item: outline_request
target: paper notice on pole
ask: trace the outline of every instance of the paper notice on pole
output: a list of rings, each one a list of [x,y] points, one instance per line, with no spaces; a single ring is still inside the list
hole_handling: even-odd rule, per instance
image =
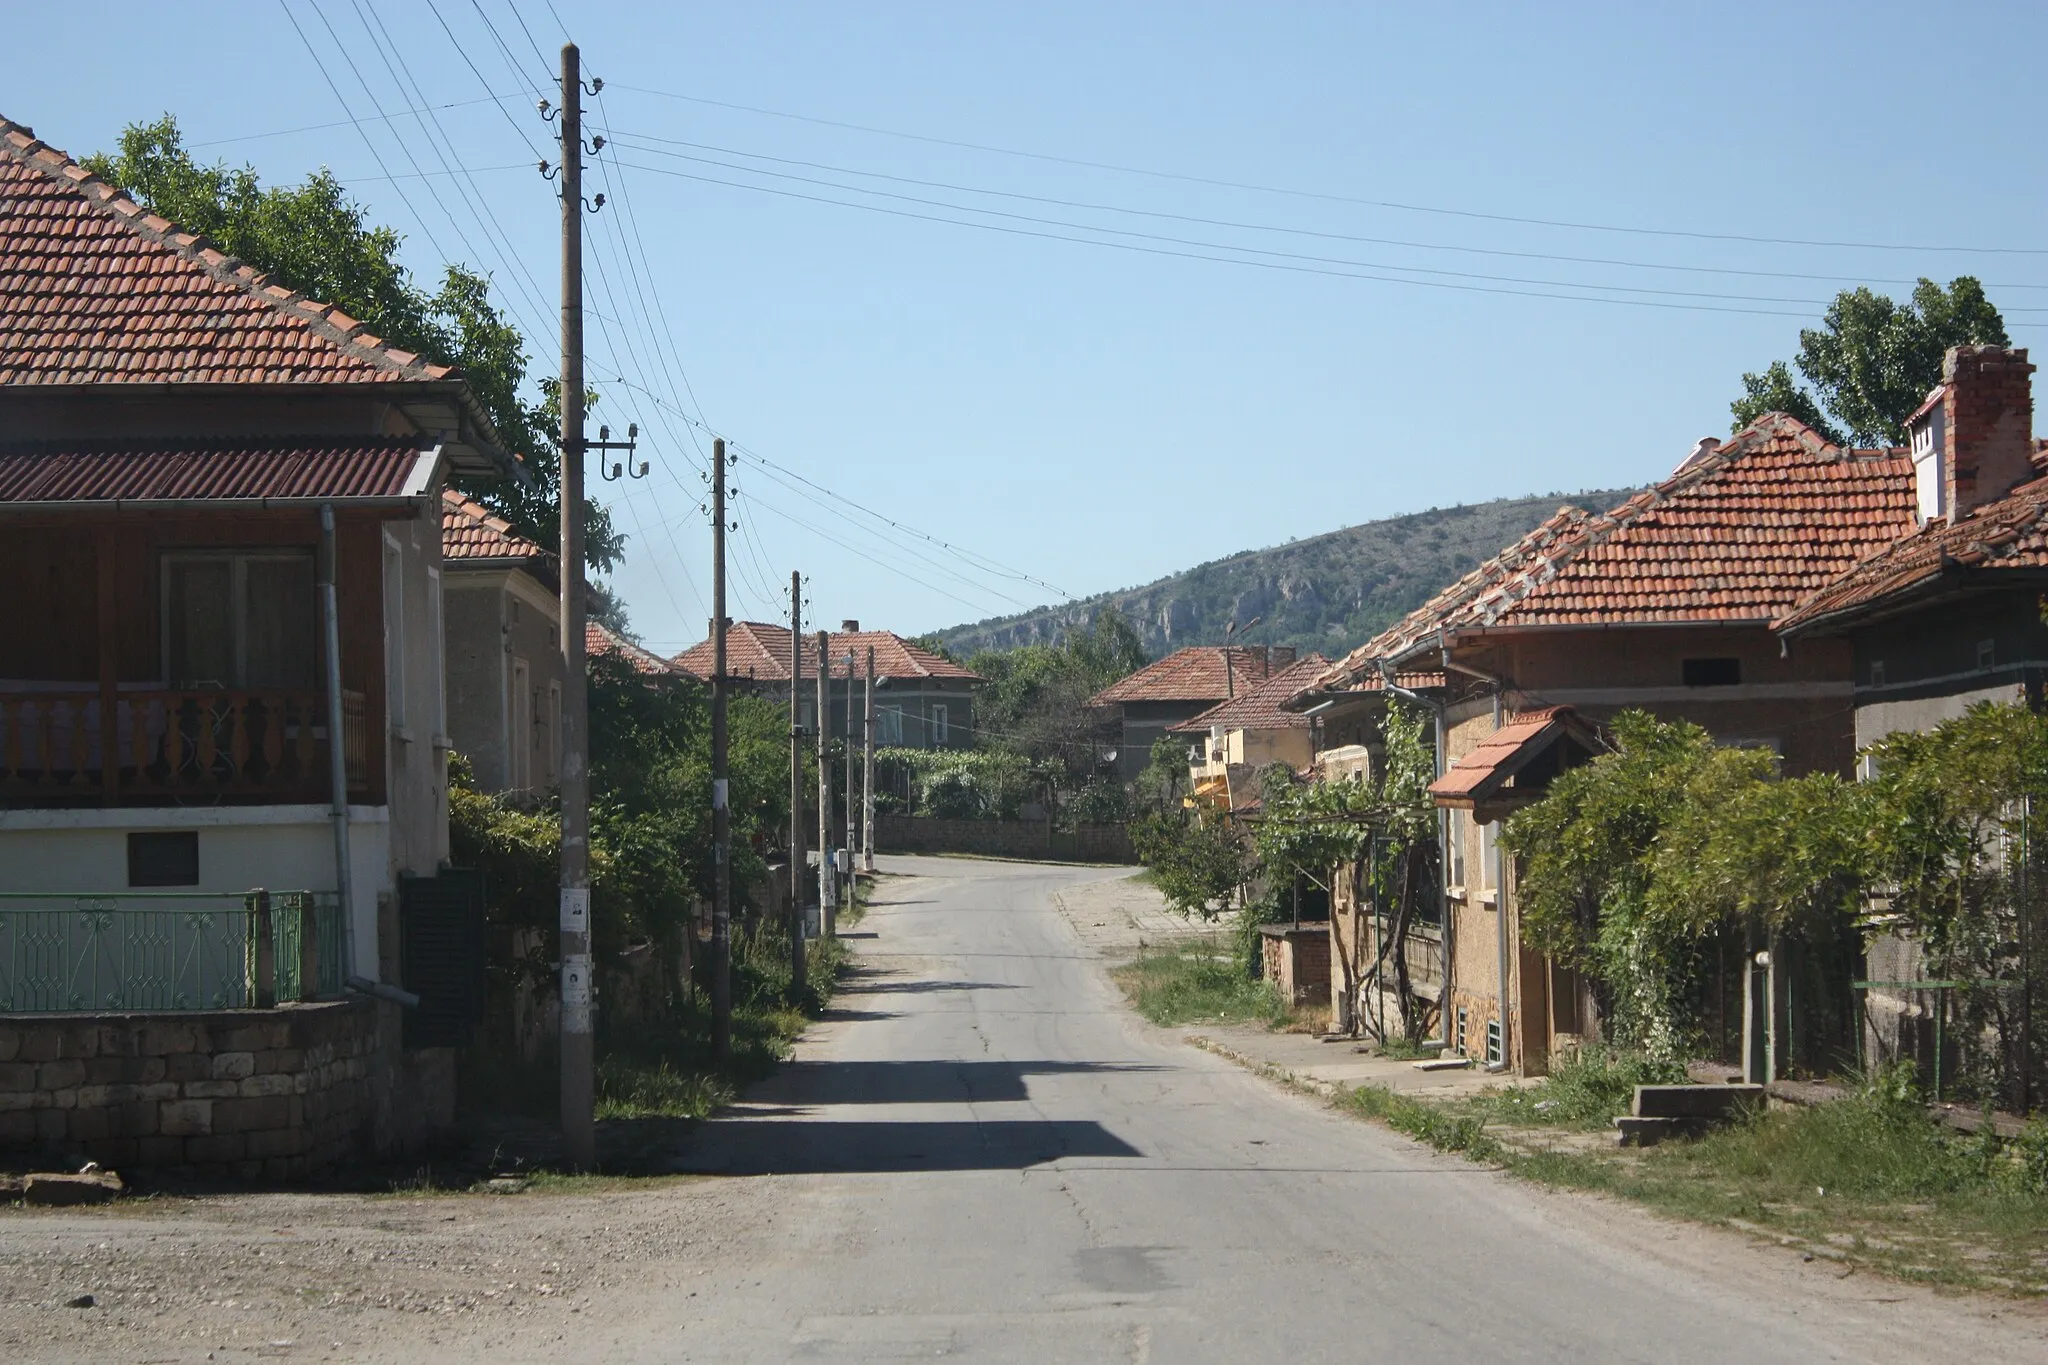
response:
[[[590,957],[584,954],[566,955],[563,960],[561,983],[562,1009],[562,1032],[566,1034],[591,1032]]]
[[[726,809],[728,805],[728,781],[722,778],[713,780],[713,809],[718,810]]]
[[[559,915],[559,928],[563,933],[584,934],[588,932],[590,893],[588,888],[565,888],[560,890]]]

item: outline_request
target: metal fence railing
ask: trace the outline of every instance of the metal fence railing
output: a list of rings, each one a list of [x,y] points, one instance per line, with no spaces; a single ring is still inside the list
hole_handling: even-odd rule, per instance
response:
[[[338,996],[346,970],[344,922],[337,896],[326,891],[0,893],[0,1013],[104,1011],[135,1012],[261,1008],[283,1001]]]

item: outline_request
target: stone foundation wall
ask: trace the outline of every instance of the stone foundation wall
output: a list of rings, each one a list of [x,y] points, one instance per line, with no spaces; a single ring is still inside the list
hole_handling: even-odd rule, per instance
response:
[[[318,1173],[376,1145],[380,1128],[388,1130],[390,1075],[377,1005],[353,1001],[291,1005],[272,1010],[145,1014],[0,1015],[0,1162],[92,1159],[111,1168],[257,1180],[292,1180]]]
[[[1130,865],[1138,862],[1123,825],[1082,825],[1070,830],[1049,829],[1045,822],[952,819],[878,814],[875,820],[876,851],[887,854],[952,853],[1050,861],[1065,861]]]

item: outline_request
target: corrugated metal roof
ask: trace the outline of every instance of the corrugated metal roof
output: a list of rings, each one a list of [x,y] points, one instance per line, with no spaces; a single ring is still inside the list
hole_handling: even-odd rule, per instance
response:
[[[42,442],[0,446],[0,504],[301,499],[393,498],[418,495],[426,490],[413,486],[423,452],[416,438],[378,439],[307,437],[208,442],[152,440]]]

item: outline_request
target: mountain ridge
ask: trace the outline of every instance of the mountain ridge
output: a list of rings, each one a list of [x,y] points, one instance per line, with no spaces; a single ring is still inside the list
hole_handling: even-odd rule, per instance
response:
[[[1143,584],[937,631],[934,637],[956,656],[1058,641],[1069,628],[1086,624],[1101,607],[1114,606],[1127,617],[1154,658],[1187,645],[1222,643],[1229,624],[1261,618],[1260,624],[1235,635],[1238,643],[1288,645],[1332,655],[1344,653],[1399,619],[1440,589],[1491,557],[1566,504],[1602,511],[1618,504],[1637,490],[1620,489],[1496,499],[1377,519],[1268,547],[1240,551]]]

